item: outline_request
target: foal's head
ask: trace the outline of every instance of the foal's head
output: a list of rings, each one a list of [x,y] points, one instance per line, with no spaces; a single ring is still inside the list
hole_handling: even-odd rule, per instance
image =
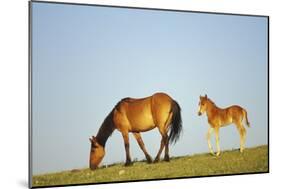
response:
[[[203,96],[200,96],[199,106],[198,115],[200,116],[206,112],[207,107],[207,103],[208,99],[207,95]]]
[[[90,137],[89,139],[91,143],[90,159],[89,164],[91,170],[92,170],[96,169],[102,160],[105,154],[105,151],[103,146],[99,144],[95,137],[93,135],[91,139]]]

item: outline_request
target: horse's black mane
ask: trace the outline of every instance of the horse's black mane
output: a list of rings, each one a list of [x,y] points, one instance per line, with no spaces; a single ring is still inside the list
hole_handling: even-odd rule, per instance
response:
[[[114,110],[120,111],[119,109],[121,102],[130,100],[132,98],[127,97],[122,99],[114,106],[114,108],[112,110],[107,116],[104,120],[100,128],[99,129],[98,133],[96,138],[100,145],[105,146],[107,140],[112,134],[115,129],[116,128],[113,120]]]
[[[115,129],[115,126],[113,120],[113,115],[115,107],[114,109],[113,107],[113,109],[108,115],[103,122],[100,128],[99,129],[98,133],[96,138],[97,138],[98,143],[103,146],[105,146],[107,140],[112,134]]]

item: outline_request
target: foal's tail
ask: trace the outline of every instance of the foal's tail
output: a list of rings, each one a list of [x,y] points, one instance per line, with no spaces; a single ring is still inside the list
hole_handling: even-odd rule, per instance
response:
[[[243,118],[245,118],[246,122],[246,124],[249,128],[250,126],[250,124],[248,120],[247,112],[244,108],[243,111]]]
[[[172,119],[170,128],[169,139],[169,143],[177,143],[175,142],[179,139],[181,131],[182,131],[182,124],[181,113],[181,109],[178,103],[174,100],[173,99],[171,112],[173,113],[172,115]]]

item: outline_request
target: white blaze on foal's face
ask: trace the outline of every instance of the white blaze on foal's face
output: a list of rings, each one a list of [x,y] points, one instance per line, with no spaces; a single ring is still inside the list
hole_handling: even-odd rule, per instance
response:
[[[207,95],[205,95],[205,97],[200,96],[200,98],[198,110],[198,115],[200,116],[206,112],[206,107]]]

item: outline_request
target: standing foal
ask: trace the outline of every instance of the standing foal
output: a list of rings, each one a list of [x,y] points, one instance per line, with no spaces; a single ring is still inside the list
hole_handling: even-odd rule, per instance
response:
[[[247,116],[247,111],[243,108],[237,105],[231,106],[224,109],[222,109],[216,106],[214,102],[212,102],[205,94],[205,97],[200,96],[199,108],[198,115],[200,116],[206,112],[208,118],[209,128],[207,134],[208,145],[209,147],[210,153],[214,155],[210,140],[210,136],[213,130],[215,131],[215,132],[217,151],[216,155],[219,156],[220,154],[219,135],[219,131],[220,127],[226,126],[231,124],[234,123],[240,135],[240,152],[243,152],[244,148],[245,148],[246,130],[244,127],[242,122],[244,118],[245,118],[247,126],[250,127]]]

